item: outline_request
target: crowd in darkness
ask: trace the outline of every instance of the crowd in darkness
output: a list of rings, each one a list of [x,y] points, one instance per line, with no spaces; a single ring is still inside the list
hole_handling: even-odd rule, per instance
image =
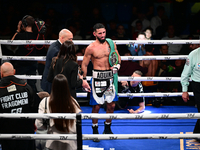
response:
[[[2,1],[0,7],[1,18],[0,32],[0,36],[5,38],[11,37],[16,32],[16,28],[18,21],[22,19],[22,17],[26,15],[30,15],[35,18],[39,18],[45,21],[48,28],[45,37],[48,40],[53,40],[58,38],[58,32],[63,28],[68,28],[72,30],[76,39],[77,38],[88,39],[92,32],[92,28],[95,23],[100,22],[105,24],[110,37],[115,36],[115,39],[119,31],[118,32],[117,26],[122,25],[127,38],[133,39],[132,34],[132,23],[137,19],[143,20],[145,18],[151,22],[152,17],[156,16],[157,14],[156,8],[159,3],[155,3],[150,0],[145,0],[137,1],[133,0],[132,2],[110,2],[89,1],[76,3],[76,4],[68,2],[47,2],[35,1],[31,3],[25,3],[21,4],[16,2],[10,2]],[[170,4],[170,15],[168,10],[165,10],[165,13],[162,17],[162,28],[163,26],[162,34],[154,37],[158,39],[165,35],[167,30],[167,26],[169,23],[173,23],[175,27],[176,36],[180,36],[182,34],[199,34],[198,19],[200,13],[193,14],[185,8],[187,4],[186,2],[183,4],[177,4],[174,2]],[[143,28],[147,25],[143,24]],[[178,8],[184,8],[182,9],[177,9]]]
[[[44,21],[47,28],[44,36],[46,40],[57,40],[59,31],[65,28],[70,30],[73,34],[73,40],[83,40],[94,39],[92,26],[96,23],[102,23],[105,25],[107,33],[107,37],[116,40],[137,40],[138,36],[138,33],[144,32],[146,35],[150,33],[148,40],[165,40],[188,39],[199,39],[200,29],[199,23],[200,19],[200,10],[195,14],[190,13],[187,2],[178,3],[172,0],[170,1],[161,0],[160,2],[168,2],[170,11],[165,8],[166,4],[153,1],[153,0],[128,1],[121,2],[111,1],[107,2],[93,1],[89,0],[84,2],[74,1],[74,3],[59,1],[57,3],[49,1],[37,1],[21,4],[17,2],[11,2],[1,1],[0,10],[0,18],[1,22],[0,27],[0,39],[10,39],[16,32],[18,22],[26,15],[30,15],[36,18],[42,19]],[[177,54],[182,55],[188,55],[190,51],[200,46],[198,45],[186,45],[173,45],[174,47],[170,45],[160,45],[152,47],[147,47],[146,51],[148,55],[173,55]],[[154,76],[175,76],[179,77],[183,68],[184,62],[179,60],[170,63],[163,61],[159,61]],[[164,83],[156,84],[158,87],[158,91],[163,92],[169,91],[171,92],[175,91],[176,92],[180,91],[180,84],[174,84],[163,86],[166,82]],[[15,49],[5,44],[2,48],[3,55],[15,55]],[[118,46],[118,50],[121,56],[126,55],[127,50],[129,50],[130,46],[125,45],[121,46]],[[81,56],[84,54],[85,46],[76,45],[77,55]],[[44,67],[43,62],[38,62],[38,72],[42,75]],[[42,51],[38,51],[38,55],[45,56],[49,46],[45,46]],[[163,87],[167,87],[167,89],[163,89]],[[159,21],[155,21],[157,18]]]

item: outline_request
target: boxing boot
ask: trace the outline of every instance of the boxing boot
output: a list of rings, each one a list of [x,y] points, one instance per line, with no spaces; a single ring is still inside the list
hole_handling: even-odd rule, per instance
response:
[[[105,126],[103,134],[113,134],[113,132],[111,130],[111,122],[110,124],[106,124],[106,122],[104,122],[104,128]]]
[[[92,126],[93,132],[93,134],[99,134],[98,130],[98,126]],[[93,139],[94,142],[99,142],[101,140],[97,139]]]

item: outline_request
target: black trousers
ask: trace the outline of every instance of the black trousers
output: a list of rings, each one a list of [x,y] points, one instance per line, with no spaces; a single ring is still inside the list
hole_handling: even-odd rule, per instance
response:
[[[192,84],[192,88],[194,95],[195,102],[197,105],[198,113],[200,113],[200,83],[198,82],[196,82],[192,81],[191,86]],[[197,121],[195,127],[193,131],[193,133],[200,133],[200,119],[197,119]]]

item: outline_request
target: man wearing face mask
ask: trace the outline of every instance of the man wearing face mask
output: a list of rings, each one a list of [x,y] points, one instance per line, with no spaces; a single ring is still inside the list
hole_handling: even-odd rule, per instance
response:
[[[139,104],[139,108],[136,110],[130,109],[126,109],[131,113],[138,113],[142,112],[145,108],[145,97],[133,97],[135,98],[129,97],[120,97],[118,101],[117,100],[115,109],[125,109],[129,102],[130,103],[132,101],[136,102],[136,100]],[[142,83],[139,81],[122,81],[120,82],[119,83],[119,92],[122,93],[144,93]],[[132,77],[140,77],[142,76],[142,72],[138,70],[136,70],[136,72],[135,70],[131,76]]]

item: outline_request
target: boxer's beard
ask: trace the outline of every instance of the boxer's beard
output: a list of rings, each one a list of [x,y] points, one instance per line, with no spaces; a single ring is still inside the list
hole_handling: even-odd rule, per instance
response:
[[[105,39],[101,40],[98,36],[97,39],[98,39],[100,43],[104,43],[105,41]]]

